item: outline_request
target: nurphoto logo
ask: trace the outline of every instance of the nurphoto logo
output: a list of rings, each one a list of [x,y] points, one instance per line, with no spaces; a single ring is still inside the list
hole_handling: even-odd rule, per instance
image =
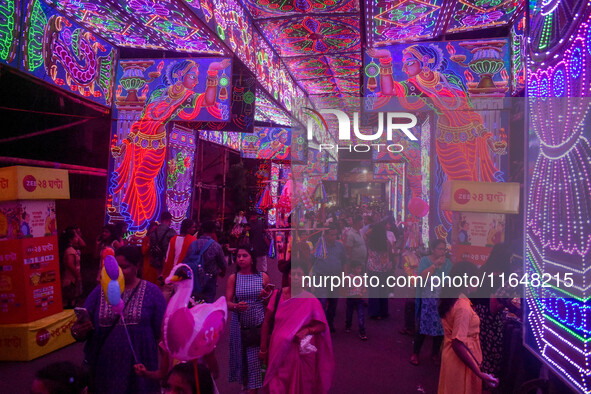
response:
[[[381,112],[377,113],[378,124],[377,129],[373,126],[365,126],[363,131],[371,128],[373,133],[369,134],[361,131],[359,121],[360,117],[358,112],[353,112],[353,121],[351,122],[349,115],[343,111],[334,109],[322,109],[319,111],[309,108],[304,108],[307,112],[308,117],[307,128],[307,139],[311,142],[314,138],[314,129],[316,125],[323,128],[333,136],[338,136],[338,141],[351,141],[351,130],[357,139],[363,141],[378,141],[382,138],[385,128],[386,138],[387,141],[393,141],[393,131],[402,132],[410,141],[418,141],[417,137],[410,131],[418,122],[416,115],[405,112]],[[321,143],[318,147],[318,151],[327,150],[346,150],[350,152],[368,152],[373,148],[379,152],[382,148],[392,153],[398,153],[402,152],[404,148],[401,144],[394,143],[390,144],[378,143],[367,144],[365,143],[344,145],[338,144],[329,144]],[[333,132],[329,127],[323,115],[331,115],[335,116],[338,123],[338,134]]]

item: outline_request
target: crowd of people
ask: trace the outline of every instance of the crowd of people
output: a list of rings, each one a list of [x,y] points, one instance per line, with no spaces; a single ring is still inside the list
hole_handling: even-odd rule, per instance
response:
[[[32,392],[76,392],[82,386],[95,393],[134,392],[217,392],[215,381],[220,378],[216,350],[192,363],[180,363],[168,354],[162,340],[163,321],[167,304],[175,290],[174,284],[165,284],[165,279],[174,276],[178,265],[187,265],[193,273],[192,303],[211,303],[225,295],[229,313],[229,382],[238,382],[246,393],[325,393],[329,391],[335,367],[331,336],[337,329],[337,304],[345,297],[344,333],[351,333],[355,327],[362,342],[369,339],[365,317],[379,321],[390,318],[389,298],[405,298],[404,326],[399,333],[413,337],[408,355],[411,365],[421,365],[420,350],[427,336],[432,337],[431,360],[436,365],[440,364],[439,393],[480,393],[483,388],[493,390],[498,385],[502,353],[503,309],[519,315],[520,310],[500,288],[478,293],[469,288],[446,289],[423,287],[392,290],[387,287],[352,287],[330,290],[327,285],[313,288],[303,286],[303,276],[346,275],[353,280],[366,274],[380,278],[380,284],[395,272],[423,276],[477,274],[478,267],[470,263],[450,261],[446,240],[434,239],[426,249],[417,238],[416,226],[378,208],[352,207],[344,210],[308,214],[284,232],[288,234],[283,244],[272,245],[273,232],[266,229],[263,215],[239,213],[227,234],[221,234],[214,220],[206,220],[199,224],[190,219],[182,221],[178,235],[171,226],[173,217],[166,212],[151,226],[140,244],[122,238],[122,229],[112,225],[105,226],[96,243],[96,256],[99,266],[97,285],[83,301],[81,294],[80,250],[85,245],[78,228],[69,228],[64,231],[60,245],[63,260],[61,265],[65,307],[77,307],[77,320],[72,329],[74,339],[85,342],[85,368],[66,363],[46,367],[62,371],[51,374],[40,370]],[[114,256],[124,276],[123,311],[114,310],[100,284],[101,267],[109,254]],[[497,274],[511,270],[511,254],[503,243],[495,247],[483,269]],[[283,277],[281,283],[273,283],[267,272],[271,264],[276,264]],[[227,281],[225,294],[217,290],[219,278]],[[68,382],[60,380],[62,375],[70,376]],[[269,245],[277,251],[269,253]]]

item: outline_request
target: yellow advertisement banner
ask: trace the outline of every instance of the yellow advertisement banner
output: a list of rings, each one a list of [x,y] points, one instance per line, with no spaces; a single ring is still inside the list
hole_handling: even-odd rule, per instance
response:
[[[13,167],[0,168],[0,201],[24,200],[43,199],[70,199],[68,170],[19,166],[11,166]]]
[[[28,361],[39,357],[73,343],[74,339],[71,334],[70,330],[76,319],[73,309],[64,311],[30,323],[22,324],[14,324],[0,325],[0,361]]]
[[[519,214],[520,192],[520,184],[512,182],[484,182],[458,181],[454,180],[445,183],[442,192],[442,208],[446,210],[468,212],[481,212],[494,213]]]

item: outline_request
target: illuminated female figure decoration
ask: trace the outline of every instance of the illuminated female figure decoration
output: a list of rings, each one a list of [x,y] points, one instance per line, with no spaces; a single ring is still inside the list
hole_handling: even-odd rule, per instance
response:
[[[213,116],[221,119],[221,114],[215,102],[218,81],[217,77],[218,71],[227,68],[231,62],[228,58],[220,62],[211,63],[209,67],[205,93],[198,93],[194,91],[198,83],[198,64],[192,61],[186,60],[170,64],[163,79],[165,86],[155,90],[147,101],[140,119],[133,124],[129,134],[119,149],[114,149],[114,154],[125,154],[121,164],[115,171],[113,195],[123,190],[121,214],[130,220],[129,230],[142,231],[158,213],[159,192],[156,188],[156,179],[165,160],[166,152],[166,124],[174,118],[187,121],[195,119],[204,106]]]
[[[288,160],[289,158],[290,151],[288,131],[284,129],[277,129],[279,130],[272,131],[269,136],[269,142],[266,142],[261,145],[258,156],[260,158],[269,159],[284,160]]]
[[[381,93],[374,108],[378,108],[387,104],[391,96],[397,96],[400,103],[409,110],[416,110],[428,105],[438,114],[436,142],[436,150],[439,161],[448,180],[462,180],[492,182],[502,180],[489,152],[501,153],[505,146],[496,146],[491,133],[485,129],[480,115],[474,111],[469,101],[465,87],[460,77],[447,68],[447,61],[436,46],[413,45],[403,50],[403,70],[408,76],[407,81],[397,82],[393,80],[393,69],[391,53],[384,49],[371,49],[366,52],[380,61],[380,71]],[[451,214],[445,213],[445,218],[451,224]]]

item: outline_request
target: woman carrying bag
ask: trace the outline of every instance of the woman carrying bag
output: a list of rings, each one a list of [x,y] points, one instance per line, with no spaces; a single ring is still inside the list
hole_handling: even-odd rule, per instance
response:
[[[270,279],[266,273],[257,271],[255,258],[252,249],[248,246],[240,246],[236,255],[237,272],[228,278],[226,297],[228,301],[228,309],[233,311],[230,328],[230,363],[229,382],[242,382],[250,394],[254,394],[261,387],[263,382],[262,378],[261,365],[258,355],[260,347],[261,327],[264,319],[265,304],[273,289],[269,285]]]
[[[138,271],[142,258],[139,248],[131,246],[123,246],[115,251],[115,257],[124,276],[125,288],[121,296],[125,305],[121,314],[116,313],[108,301],[100,285],[93,290],[85,302],[83,312],[78,312],[79,318],[72,328],[72,336],[79,341],[87,340],[85,351],[86,360],[94,380],[92,385],[93,393],[160,393],[158,382],[137,376],[134,371],[134,364],[143,363],[147,369],[154,370],[158,369],[158,353],[157,344],[160,338],[162,322],[166,306],[164,298],[158,287],[137,277]]]

